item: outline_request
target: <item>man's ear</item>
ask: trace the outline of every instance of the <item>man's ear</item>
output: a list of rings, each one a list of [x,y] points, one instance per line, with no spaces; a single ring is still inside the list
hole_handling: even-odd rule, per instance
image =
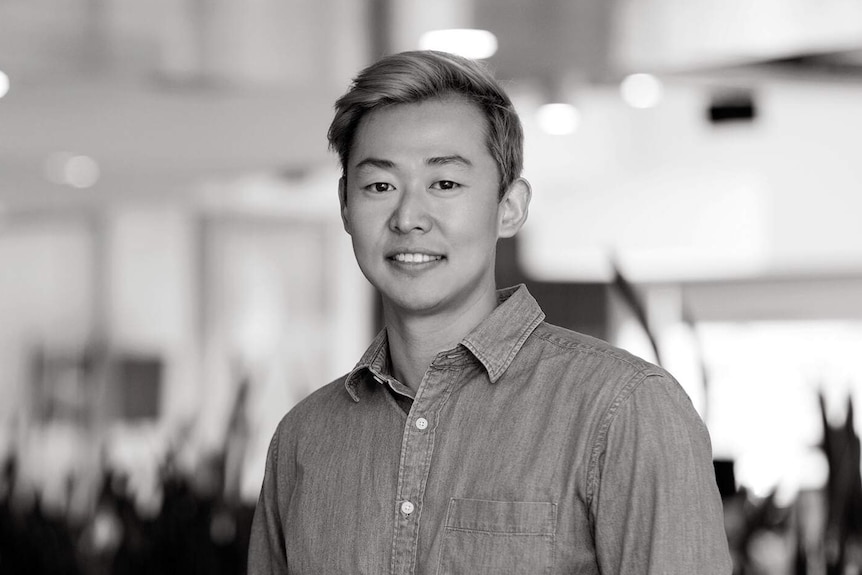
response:
[[[348,220],[347,213],[346,183],[346,177],[342,176],[339,180],[338,187],[338,192],[340,207],[340,211],[344,229],[349,234],[351,233]]]
[[[518,178],[508,188],[499,204],[498,209],[499,218],[498,223],[498,238],[508,238],[514,236],[521,228],[527,219],[529,206],[532,192],[529,182],[523,178]]]

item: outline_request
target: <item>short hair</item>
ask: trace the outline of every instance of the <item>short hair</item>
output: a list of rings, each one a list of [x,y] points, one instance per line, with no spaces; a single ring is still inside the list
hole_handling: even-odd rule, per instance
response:
[[[347,92],[336,101],[334,117],[327,134],[330,149],[338,153],[343,176],[347,175],[350,151],[360,122],[370,111],[392,105],[414,103],[457,95],[478,106],[486,120],[486,145],[497,166],[500,179],[500,199],[514,181],[520,176],[523,168],[523,132],[520,120],[510,99],[488,69],[479,62],[448,53],[433,51],[408,51],[384,57],[361,71],[353,80]]]

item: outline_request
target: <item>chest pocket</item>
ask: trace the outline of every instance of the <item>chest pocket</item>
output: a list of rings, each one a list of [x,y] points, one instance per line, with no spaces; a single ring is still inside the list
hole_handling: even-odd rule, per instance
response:
[[[437,575],[509,575],[550,573],[553,563],[556,520],[556,504],[541,502],[494,501],[471,499],[451,499],[448,509],[445,529],[437,571]]]

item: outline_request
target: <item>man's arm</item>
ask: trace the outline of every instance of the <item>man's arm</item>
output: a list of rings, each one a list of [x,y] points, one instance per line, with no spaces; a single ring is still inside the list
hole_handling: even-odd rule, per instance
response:
[[[593,463],[596,467],[591,507],[593,513],[596,550],[601,572],[607,574],[637,573],[670,575],[675,574],[728,575],[732,569],[724,527],[722,506],[715,481],[710,440],[706,428],[677,381],[662,375],[649,375],[625,391],[608,413],[605,428],[599,438],[605,447]]]
[[[264,480],[251,527],[247,571],[249,575],[287,575],[289,571],[287,563],[279,494],[283,488],[280,483],[289,479],[279,470],[278,460],[280,425],[271,441],[267,456]]]

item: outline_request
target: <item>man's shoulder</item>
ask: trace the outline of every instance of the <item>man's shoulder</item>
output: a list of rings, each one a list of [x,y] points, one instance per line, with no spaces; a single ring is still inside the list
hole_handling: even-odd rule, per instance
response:
[[[354,402],[345,388],[346,374],[330,382],[315,390],[301,400],[284,415],[278,427],[281,433],[288,432],[293,433],[304,426],[315,423],[321,423],[330,418],[340,409],[345,408]]]
[[[298,407],[303,406],[304,409],[316,409],[322,404],[326,404],[339,398],[350,400],[350,397],[345,387],[345,383],[349,374],[344,374],[336,379],[320,387],[312,392],[296,405]]]
[[[669,375],[662,368],[623,349],[615,346],[602,339],[542,321],[533,333],[534,345],[546,348],[546,355],[553,356],[561,356],[563,361],[573,361],[583,365],[595,364],[627,374],[662,375]]]
[[[533,370],[546,374],[555,374],[553,380],[548,384],[575,394],[580,404],[590,407],[599,418],[593,421],[601,426],[611,420],[622,405],[637,401],[639,406],[648,404],[658,412],[684,414],[685,419],[695,425],[694,409],[687,394],[675,377],[663,368],[598,338],[543,322],[534,332],[533,353],[537,363],[548,362],[542,370]]]

